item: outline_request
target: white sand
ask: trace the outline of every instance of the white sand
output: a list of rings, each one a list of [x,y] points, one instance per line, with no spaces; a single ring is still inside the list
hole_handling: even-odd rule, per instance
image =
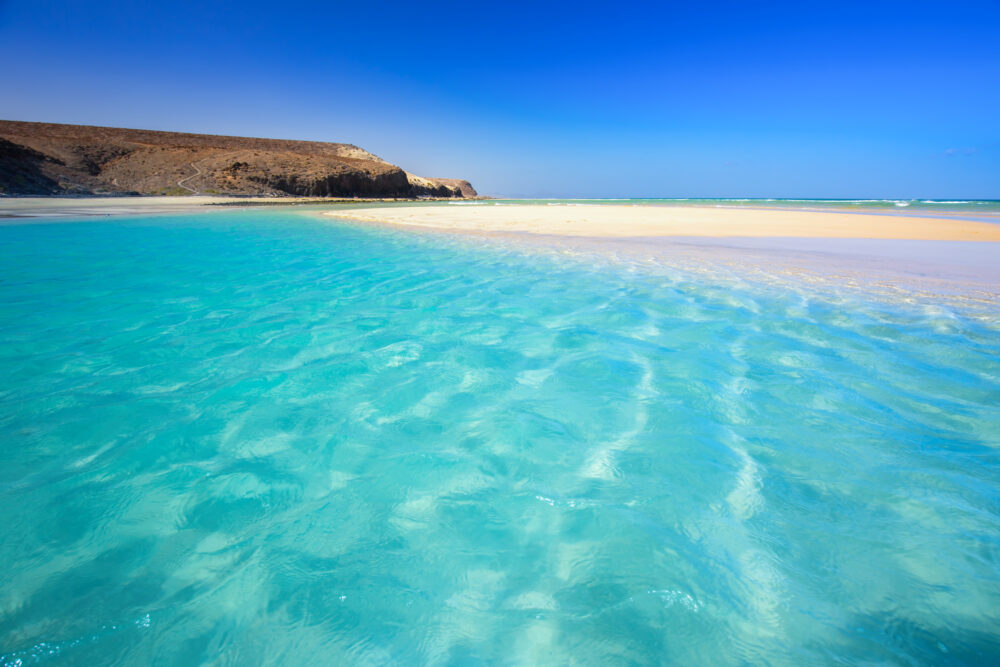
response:
[[[510,206],[476,205],[458,206],[444,205],[337,210],[326,215],[365,221],[469,232],[515,232],[582,237],[789,237],[812,238],[931,240],[939,241],[1000,241],[1000,224],[962,220],[865,213],[702,207],[621,205],[514,205]]]

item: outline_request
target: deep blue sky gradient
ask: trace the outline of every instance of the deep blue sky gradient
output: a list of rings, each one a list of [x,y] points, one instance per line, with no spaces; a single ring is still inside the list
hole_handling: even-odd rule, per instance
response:
[[[256,2],[76,2],[52,0],[0,0],[0,118],[355,143],[420,175],[469,178],[484,194],[525,196],[727,196],[1000,198],[1000,2],[730,3],[532,3]]]

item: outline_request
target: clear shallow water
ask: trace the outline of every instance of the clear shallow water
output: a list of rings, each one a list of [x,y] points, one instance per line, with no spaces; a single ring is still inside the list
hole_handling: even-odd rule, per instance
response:
[[[995,320],[932,303],[894,304],[800,286],[763,286],[732,277],[645,268],[482,241],[369,228],[268,211],[0,227],[0,563],[0,664],[467,664],[567,664],[883,662],[941,664],[997,661],[1000,647],[1000,332]]]

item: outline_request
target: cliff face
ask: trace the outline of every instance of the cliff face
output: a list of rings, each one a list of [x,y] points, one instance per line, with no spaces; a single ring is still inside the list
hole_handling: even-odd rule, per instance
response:
[[[206,194],[407,197],[469,197],[477,195],[467,180],[419,178],[351,144],[249,138],[0,120],[0,194],[21,195],[82,194]]]

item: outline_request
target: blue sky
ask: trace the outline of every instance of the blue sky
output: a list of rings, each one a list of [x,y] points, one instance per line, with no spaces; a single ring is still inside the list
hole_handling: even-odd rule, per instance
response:
[[[1000,2],[730,3],[512,3],[220,2],[92,2],[0,0],[0,118],[355,143],[420,175],[468,178],[482,193],[519,196],[720,196],[1000,198]]]

